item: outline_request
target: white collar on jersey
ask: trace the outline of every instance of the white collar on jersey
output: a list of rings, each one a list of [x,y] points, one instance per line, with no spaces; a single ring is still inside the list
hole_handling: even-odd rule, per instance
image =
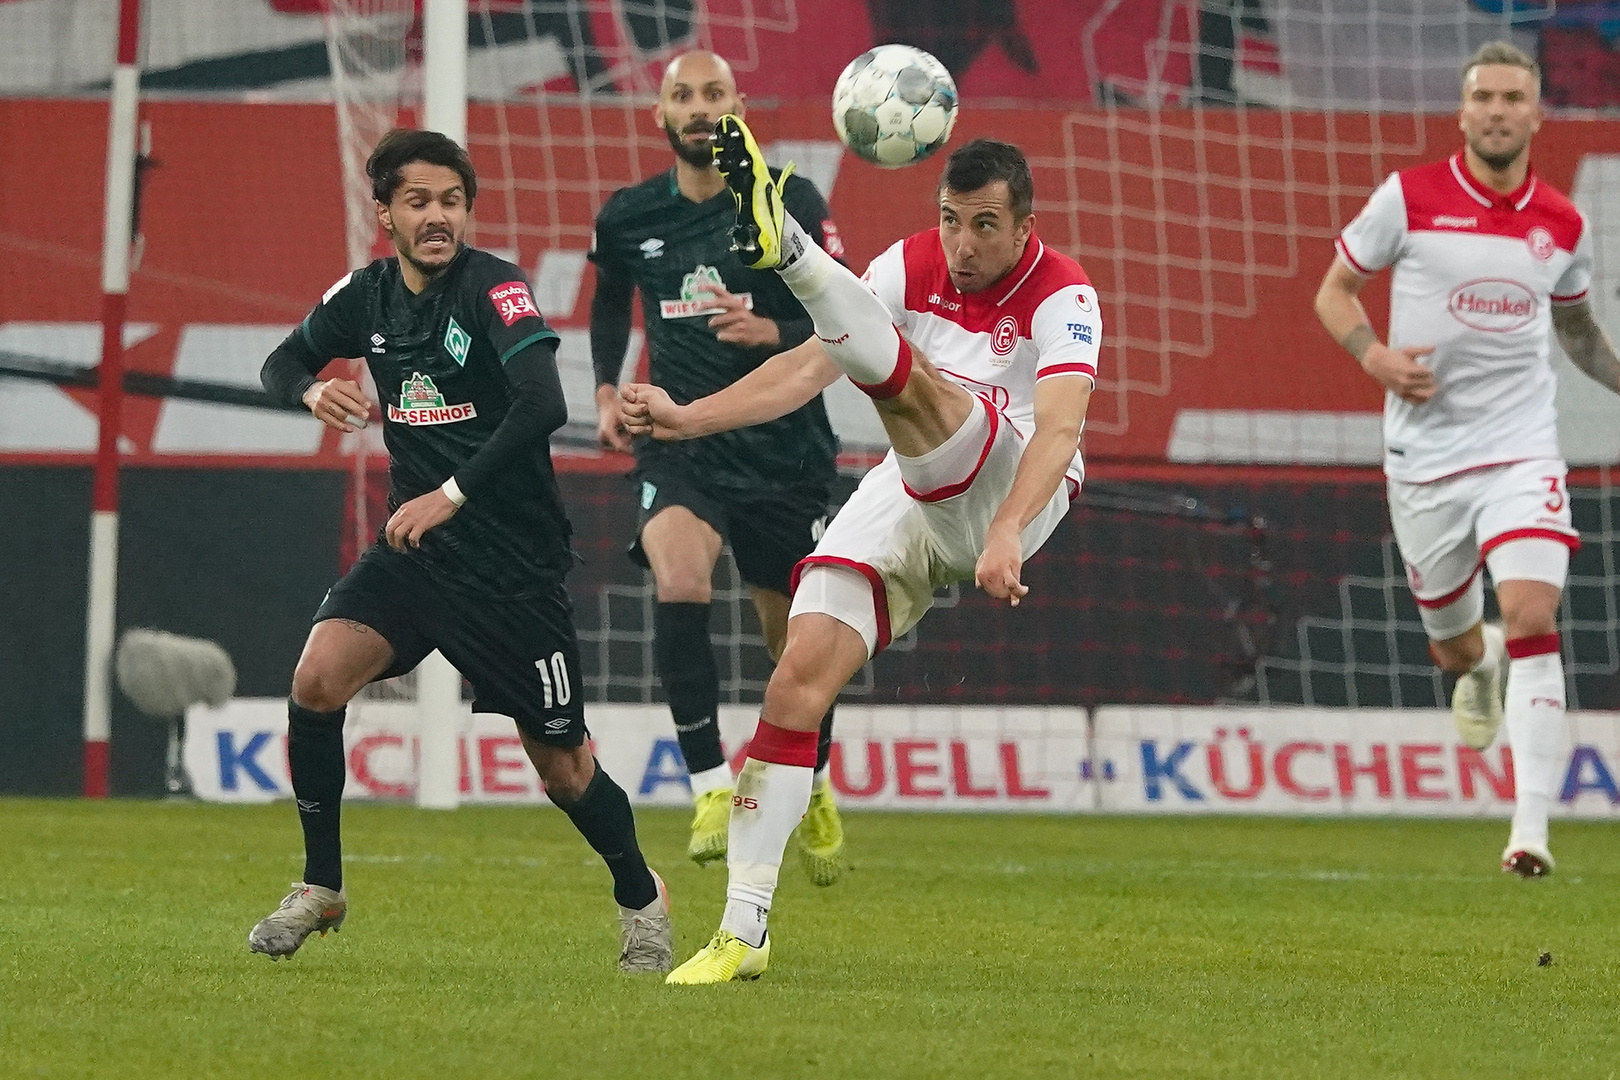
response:
[[[1464,161],[1463,154],[1460,150],[1449,161],[1451,172],[1458,183],[1475,201],[1488,208],[1499,205],[1500,201],[1510,202],[1515,210],[1521,211],[1527,206],[1534,194],[1538,181],[1532,169],[1528,171],[1526,181],[1514,192],[1504,195],[1500,195],[1483,188],[1467,169]]]
[[[1002,306],[1015,294],[1033,272],[1044,254],[1044,244],[1032,232],[1024,253],[1009,273],[1008,278],[1017,278],[1009,289],[993,302],[995,306]]]

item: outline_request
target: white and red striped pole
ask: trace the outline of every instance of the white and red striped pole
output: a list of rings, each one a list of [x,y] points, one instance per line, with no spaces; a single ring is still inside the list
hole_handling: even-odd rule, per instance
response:
[[[139,71],[137,62],[142,0],[120,0],[116,65],[112,77],[106,173],[102,281],[102,348],[99,369],[99,437],[94,469],[90,539],[83,724],[85,797],[106,798],[109,789],[110,679],[116,624],[117,592],[119,462],[124,369],[123,338],[132,245]]]

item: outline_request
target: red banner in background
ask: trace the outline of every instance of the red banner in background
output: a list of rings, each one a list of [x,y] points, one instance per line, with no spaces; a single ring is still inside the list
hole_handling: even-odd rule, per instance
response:
[[[1318,328],[1310,301],[1332,254],[1330,239],[1385,172],[1449,153],[1457,139],[1454,121],[1206,110],[1195,112],[980,107],[963,111],[954,141],[988,134],[1020,144],[1035,168],[1039,230],[1046,242],[1081,259],[1103,298],[1106,336],[1086,450],[1094,459],[1164,460],[1181,410],[1377,411],[1379,392]],[[333,110],[326,106],[153,102],[144,106],[159,167],[148,173],[140,221],[144,240],[130,292],[131,370],[255,384],[260,360],[344,271],[343,205]],[[61,355],[94,362],[75,335],[97,319],[105,108],[97,102],[0,100],[0,137],[34,178],[28,198],[0,201],[0,229],[11,256],[0,261],[0,351],[23,352],[44,339]],[[492,192],[506,181],[511,194],[480,199],[477,243],[510,250],[532,274],[554,253],[571,274],[572,289],[536,287],[536,299],[565,336],[565,348],[583,348],[592,285],[583,254],[596,208],[611,190],[666,168],[670,158],[643,107],[528,109],[535,133],[595,132],[602,146],[565,153],[532,143],[490,106],[474,106],[473,132],[508,131],[505,158],[475,136],[474,157]],[[820,172],[853,266],[858,268],[893,241],[932,224],[937,163],[885,172],[838,153],[823,104],[752,110],[761,142],[790,141],[810,156],[825,148]],[[200,454],[203,462],[342,463],[338,440],[292,415],[274,419],[289,426],[252,434],[208,430],[229,423],[223,408],[135,398],[125,408],[131,462]],[[0,455],[73,454],[92,413],[93,393],[0,381]],[[1536,137],[1536,165],[1542,179],[1568,191],[1583,154],[1620,154],[1620,122],[1553,120]],[[1370,307],[1380,323],[1383,287],[1375,284]]]

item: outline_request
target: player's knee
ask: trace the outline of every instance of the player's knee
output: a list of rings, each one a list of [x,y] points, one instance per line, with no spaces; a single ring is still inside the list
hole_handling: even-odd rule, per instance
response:
[[[566,808],[576,803],[582,798],[594,775],[596,767],[594,758],[587,745],[571,748],[555,747],[525,739],[526,748],[549,798],[560,807]]]
[[[702,574],[680,570],[655,574],[655,591],[659,603],[710,603],[712,598],[712,579],[709,573]]]
[[[326,665],[302,659],[295,670],[291,692],[292,700],[301,707],[317,712],[331,712],[344,708],[361,687],[351,678],[346,678]]]
[[[1529,604],[1517,608],[1503,607],[1503,626],[1508,639],[1545,636],[1557,633],[1556,604]]]

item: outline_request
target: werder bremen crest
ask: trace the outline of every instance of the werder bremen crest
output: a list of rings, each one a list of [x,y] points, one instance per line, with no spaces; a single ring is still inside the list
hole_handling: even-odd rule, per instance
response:
[[[716,314],[724,310],[714,302],[713,294],[708,291],[709,285],[724,291],[725,283],[717,268],[700,263],[694,270],[683,275],[679,300],[664,300],[660,302],[660,315],[666,319],[688,318]],[[736,294],[750,311],[753,306],[751,293]]]
[[[453,404],[447,405],[443,396],[431,377],[416,371],[400,385],[400,406],[388,405],[388,420],[412,426],[434,425],[457,422],[475,417],[476,409],[472,403]]]
[[[449,320],[443,340],[444,347],[458,365],[464,367],[470,346],[471,340],[470,336],[451,316]]]

